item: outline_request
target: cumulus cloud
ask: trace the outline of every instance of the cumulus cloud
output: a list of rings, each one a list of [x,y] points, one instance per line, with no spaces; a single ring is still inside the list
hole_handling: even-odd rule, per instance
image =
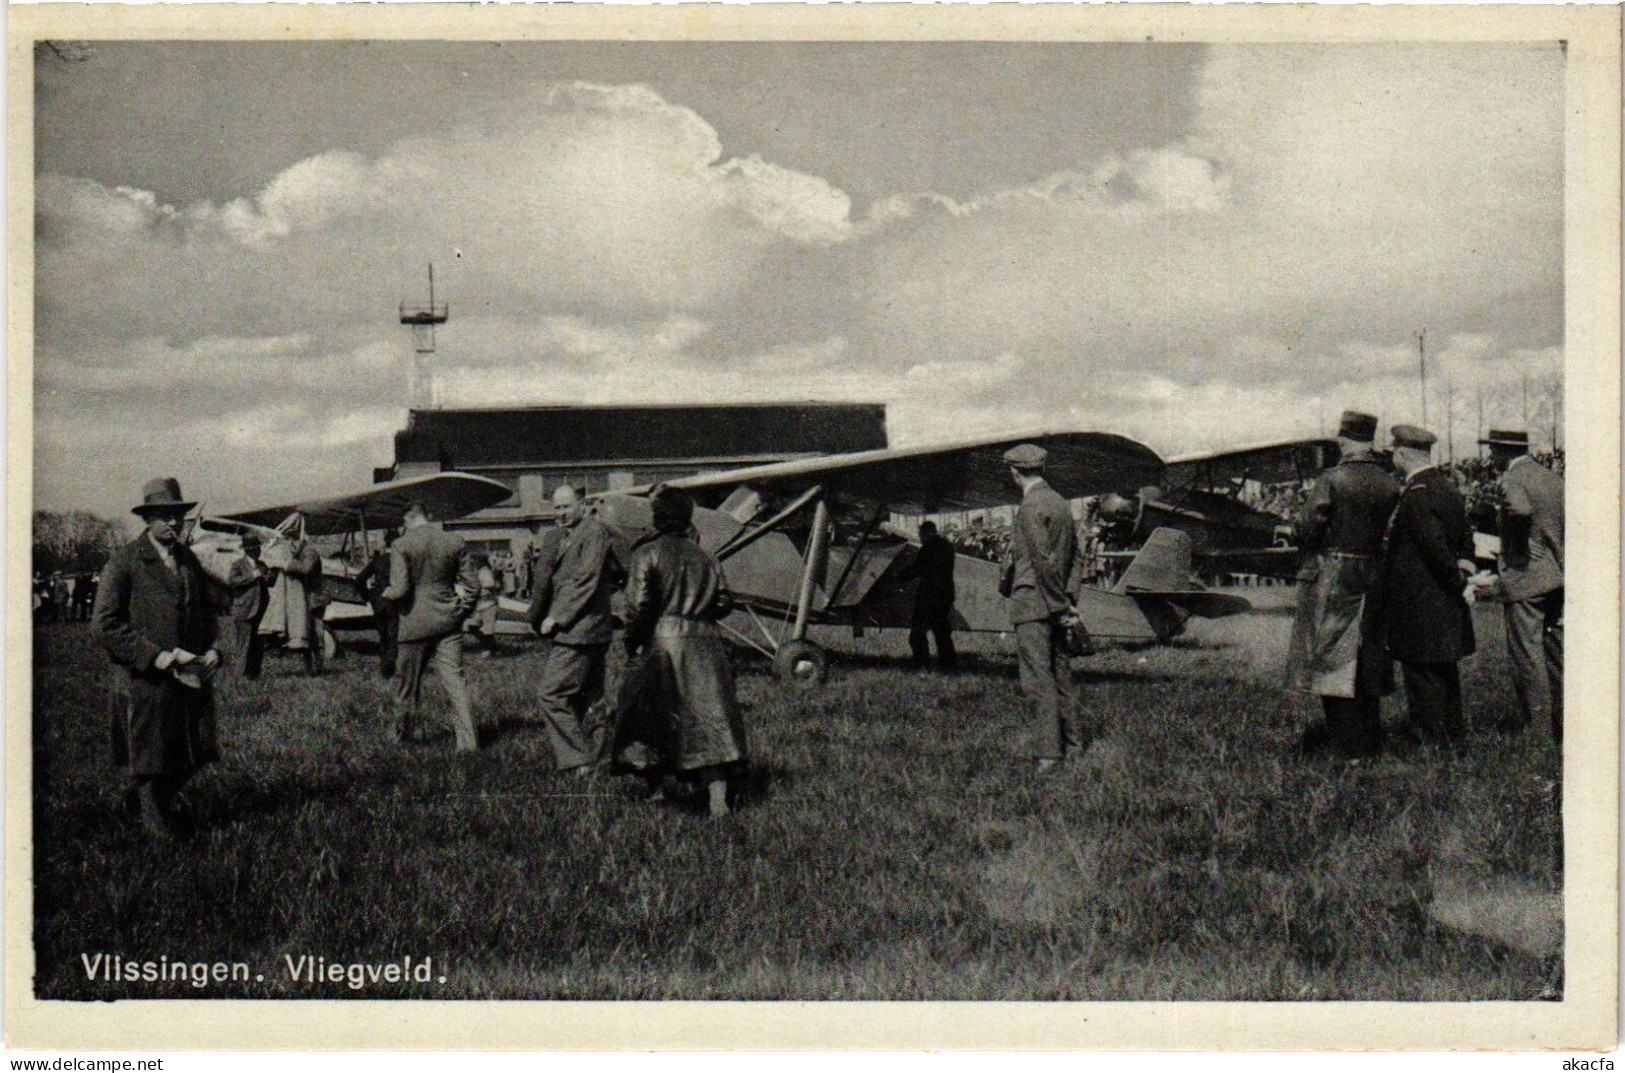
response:
[[[1057,421],[1136,434],[1165,453],[1315,431],[1345,405],[1367,405],[1393,421],[1419,418],[1414,332],[1428,328],[1432,420],[1448,388],[1459,420],[1521,421],[1526,382],[1540,401],[1561,378],[1562,56],[1556,45],[1215,46],[1194,85],[1191,129],[1167,146],[1125,147],[1020,185],[960,199],[901,189],[860,211],[834,182],[725,146],[708,119],[642,85],[561,84],[366,157],[339,147],[295,164],[257,190],[219,204],[168,205],[149,192],[70,176],[42,175],[36,187],[39,495],[46,505],[108,504],[153,471],[197,460],[246,500],[257,491],[363,483],[403,416],[410,348],[393,315],[397,302],[419,299],[423,261],[432,259],[453,320],[439,335],[448,405],[828,397],[888,401],[897,443]],[[114,460],[88,476],[87,456]]]

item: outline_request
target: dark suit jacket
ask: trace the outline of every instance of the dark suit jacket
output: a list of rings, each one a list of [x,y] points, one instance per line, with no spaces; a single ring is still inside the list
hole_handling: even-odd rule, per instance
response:
[[[901,573],[901,580],[918,579],[916,603],[931,607],[952,607],[956,597],[955,580],[956,553],[952,544],[939,534],[923,540],[915,558]]]
[[[1387,543],[1384,582],[1388,649],[1400,661],[1415,663],[1452,663],[1476,651],[1469,607],[1463,595],[1465,583],[1457,560],[1472,560],[1473,545],[1464,501],[1442,469],[1430,468],[1413,475],[1401,492]]]
[[[1509,467],[1500,480],[1504,501],[1500,525],[1501,548],[1500,575],[1503,590],[1509,599],[1520,601],[1542,596],[1564,587],[1564,479],[1525,455]]]
[[[1009,609],[1012,622],[1016,624],[1045,619],[1070,609],[1081,572],[1074,523],[1068,503],[1047,483],[1040,481],[1026,493],[1017,512],[1004,567],[1005,584],[1009,592]]]
[[[626,575],[608,529],[598,518],[588,515],[573,527],[560,527],[543,534],[539,544],[529,617],[533,627],[539,628],[545,618],[552,617],[559,628],[553,639],[566,644],[606,644],[612,639],[611,595]]]
[[[400,612],[398,639],[402,643],[433,639],[458,631],[473,608],[479,586],[477,574],[463,538],[426,524],[407,530],[391,548],[390,585],[383,595],[396,603]]]

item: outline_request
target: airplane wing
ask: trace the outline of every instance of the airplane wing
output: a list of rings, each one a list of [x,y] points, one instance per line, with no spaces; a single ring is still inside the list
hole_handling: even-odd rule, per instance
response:
[[[221,515],[226,520],[274,529],[296,511],[306,515],[306,533],[312,536],[401,527],[405,505],[415,500],[423,503],[434,521],[459,518],[509,498],[513,491],[498,481],[465,473],[448,472],[378,484],[351,494],[317,498],[277,506]]]
[[[1277,484],[1310,479],[1337,462],[1340,453],[1336,440],[1315,438],[1276,442],[1175,457],[1169,459],[1164,480],[1169,488],[1191,487],[1214,488],[1243,477],[1265,484]]]
[[[1049,452],[1045,478],[1063,497],[1076,498],[1154,482],[1163,472],[1163,460],[1145,444],[1115,434],[1074,431],[1040,431],[1024,434],[932,445],[830,455],[686,477],[667,483],[691,491],[748,485],[790,495],[817,487],[856,500],[884,505],[899,513],[914,514],[987,508],[1019,502],[1020,494],[1001,455],[1016,444],[1035,443]],[[628,490],[630,494],[646,494],[651,486]]]

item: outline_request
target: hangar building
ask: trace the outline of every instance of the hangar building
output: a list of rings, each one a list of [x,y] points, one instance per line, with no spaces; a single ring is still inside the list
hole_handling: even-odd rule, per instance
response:
[[[549,496],[563,482],[594,493],[704,472],[888,446],[884,404],[797,402],[758,404],[587,406],[545,406],[517,408],[412,409],[405,428],[395,434],[395,464],[374,471],[377,482],[456,470],[495,479],[510,487],[513,495],[503,503],[447,525],[465,536],[473,547],[490,553],[522,550],[536,526],[550,517]]]

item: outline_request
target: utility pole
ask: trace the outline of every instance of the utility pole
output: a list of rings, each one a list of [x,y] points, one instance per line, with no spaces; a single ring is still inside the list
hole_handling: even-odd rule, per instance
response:
[[[1454,465],[1456,459],[1453,441],[1453,418],[1454,414],[1453,397],[1453,381],[1447,378],[1445,389],[1445,398],[1447,410],[1446,416],[1447,424],[1447,455],[1452,466]]]
[[[1483,388],[1481,380],[1475,384],[1476,404],[1476,440],[1482,440],[1484,436],[1484,419]]]
[[[1421,391],[1421,420],[1424,427],[1428,424],[1427,388],[1426,377],[1425,327],[1417,332],[1419,351],[1419,375]]]

